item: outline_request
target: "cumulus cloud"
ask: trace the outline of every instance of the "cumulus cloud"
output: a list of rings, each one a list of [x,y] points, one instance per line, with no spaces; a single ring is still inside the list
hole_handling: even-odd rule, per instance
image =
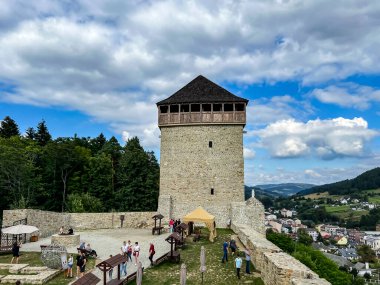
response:
[[[255,156],[255,151],[252,149],[244,147],[243,150],[243,154],[245,159],[253,159]]]
[[[334,104],[338,105],[342,107],[348,107],[357,109],[361,110],[365,110],[370,107],[372,102],[380,102],[380,90],[378,90],[368,86],[364,86],[356,84],[345,84],[340,86],[336,86],[332,85],[322,89],[315,89],[311,92],[311,96],[315,97],[320,101],[324,103]]]
[[[261,126],[281,120],[293,118],[297,116],[299,119],[305,118],[309,115],[314,113],[313,107],[306,101],[299,101],[289,95],[283,95],[281,96],[274,96],[270,98],[261,98],[254,100],[250,102],[247,108],[247,118],[251,126]]]
[[[368,123],[362,118],[346,119],[342,117],[328,120],[311,120],[305,123],[297,121],[293,119],[283,120],[273,123],[262,129],[254,132],[260,137],[262,147],[267,148],[271,156],[278,158],[286,158],[306,156],[316,156],[325,159],[333,159],[339,157],[359,157],[365,155],[366,149],[366,144],[379,133],[373,130],[368,129]]]
[[[2,93],[1,100],[16,103],[55,106],[78,110],[110,125],[121,134],[126,131],[133,135],[144,136],[143,141],[150,144],[157,142],[156,114],[154,102],[171,94],[198,74],[203,74],[218,82],[237,83],[242,85],[260,82],[271,83],[288,80],[298,81],[306,85],[333,79],[341,79],[354,74],[371,74],[380,72],[380,56],[378,52],[380,27],[380,4],[374,1],[358,2],[353,0],[345,1],[217,1],[194,1],[182,3],[173,1],[130,1],[112,0],[107,2],[94,0],[60,1],[35,0],[32,4],[24,1],[16,0],[3,2],[0,11],[0,82],[13,86],[13,92]],[[279,106],[279,102],[272,101],[251,107],[247,111],[262,114],[255,119],[264,123],[273,122],[274,113],[282,119],[290,119],[296,107]],[[293,153],[305,151],[303,144],[296,140],[287,142]],[[251,116],[248,123],[256,121]]]

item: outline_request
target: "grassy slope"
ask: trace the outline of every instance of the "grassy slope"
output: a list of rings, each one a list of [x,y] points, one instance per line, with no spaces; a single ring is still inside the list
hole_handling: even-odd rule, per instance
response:
[[[229,239],[233,231],[218,229],[218,236],[214,243],[209,242],[206,237],[203,237],[200,242],[194,243],[189,243],[186,249],[181,251],[181,262],[185,263],[187,267],[187,284],[189,285],[202,284],[201,279],[201,274],[199,270],[200,264],[200,249],[202,245],[205,246],[206,252],[206,261],[207,271],[204,275],[204,284],[210,285],[223,284],[242,284],[247,283],[255,285],[264,285],[258,274],[246,275],[243,273],[240,282],[237,278],[232,260],[229,255],[229,261],[227,265],[221,263],[222,253],[222,244],[224,239]],[[179,284],[180,278],[180,268],[181,264],[174,264],[167,262],[146,270],[143,276],[143,285],[170,285]],[[243,256],[243,265],[245,265],[245,261]],[[241,269],[245,273],[245,267]],[[132,285],[137,284],[133,282]]]
[[[21,252],[21,257],[20,255],[19,263],[28,264],[32,266],[43,266],[43,264],[40,259],[40,253],[36,252]],[[47,283],[45,284],[50,285],[67,285],[67,284],[74,279],[71,279],[65,278],[63,272],[62,272],[55,278]],[[0,255],[0,263],[10,263],[12,256],[13,255],[7,254],[5,255]],[[94,267],[95,263],[95,259],[90,258],[88,261],[86,268],[86,271]],[[73,275],[75,276],[76,272],[76,268],[73,268]],[[2,271],[2,273],[9,274],[9,272],[7,271]]]

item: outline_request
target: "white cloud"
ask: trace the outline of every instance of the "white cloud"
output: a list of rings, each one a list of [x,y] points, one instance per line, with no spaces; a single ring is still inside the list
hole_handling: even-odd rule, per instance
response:
[[[355,84],[346,84],[341,86],[329,86],[323,89],[315,89],[311,92],[311,96],[315,97],[320,101],[324,103],[336,104],[342,107],[349,107],[361,110],[365,110],[369,108],[372,102],[380,102],[380,91],[368,86],[363,86]]]
[[[16,103],[56,106],[78,110],[110,125],[121,134],[126,131],[133,135],[143,136],[142,141],[157,144],[156,114],[154,102],[169,95],[198,74],[202,74],[218,82],[245,84],[291,80],[307,84],[334,79],[341,79],[354,74],[374,74],[380,72],[380,55],[377,50],[380,43],[380,4],[375,1],[359,2],[353,0],[345,1],[217,1],[192,1],[188,2],[164,1],[129,1],[113,0],[105,2],[96,0],[60,1],[35,0],[32,4],[16,0],[3,2],[0,11],[0,81],[13,86],[15,92],[3,94],[1,100]],[[258,116],[249,118],[249,123],[259,122],[264,123],[273,122],[273,118],[290,119],[299,108],[293,105],[286,107],[273,100],[270,105],[264,103],[249,108],[248,112],[257,112]],[[306,151],[305,147],[296,140],[288,142],[294,154]]]
[[[329,120],[311,120],[305,123],[299,122],[293,119],[279,121],[271,124],[264,128],[255,132],[260,138],[262,147],[268,149],[271,156],[279,158],[285,158],[306,156],[313,155],[325,159],[330,159],[347,156],[352,157],[359,157],[365,155],[367,142],[379,134],[378,132],[368,129],[368,123],[362,118],[347,119],[343,118],[337,118]]]
[[[255,156],[255,151],[252,149],[244,147],[243,150],[244,158],[247,159],[253,159]]]

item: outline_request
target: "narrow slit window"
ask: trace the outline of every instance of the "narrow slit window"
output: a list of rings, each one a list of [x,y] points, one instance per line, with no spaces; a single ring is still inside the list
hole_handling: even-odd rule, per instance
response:
[[[213,146],[213,142],[211,141],[209,141],[209,148],[212,148]]]
[[[214,195],[214,188],[211,188],[211,195]]]

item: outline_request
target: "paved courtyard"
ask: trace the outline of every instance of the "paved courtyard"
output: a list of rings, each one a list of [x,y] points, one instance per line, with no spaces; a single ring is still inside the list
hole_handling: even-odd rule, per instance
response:
[[[152,242],[155,246],[156,253],[155,258],[159,257],[170,250],[170,245],[164,239],[170,234],[166,233],[159,235],[152,236],[151,230],[147,229],[101,229],[99,230],[92,230],[79,232],[75,232],[80,234],[80,240],[90,244],[93,249],[97,251],[98,257],[97,263],[108,258],[110,254],[115,255],[121,252],[120,247],[121,249],[122,242],[130,240],[133,244],[137,241],[141,247],[140,256],[140,260],[142,263],[144,268],[148,268],[150,264],[148,257],[149,253],[149,243]],[[22,246],[21,251],[40,251],[40,245],[46,245],[50,244],[50,236],[49,238],[45,238],[33,243],[27,243]],[[127,273],[129,274],[136,271],[136,267],[134,261],[127,264]],[[103,278],[102,272],[96,268],[93,272],[100,278]],[[76,247],[68,247],[67,249],[69,253],[77,253]],[[117,274],[117,270],[115,269],[113,274],[114,278]]]

